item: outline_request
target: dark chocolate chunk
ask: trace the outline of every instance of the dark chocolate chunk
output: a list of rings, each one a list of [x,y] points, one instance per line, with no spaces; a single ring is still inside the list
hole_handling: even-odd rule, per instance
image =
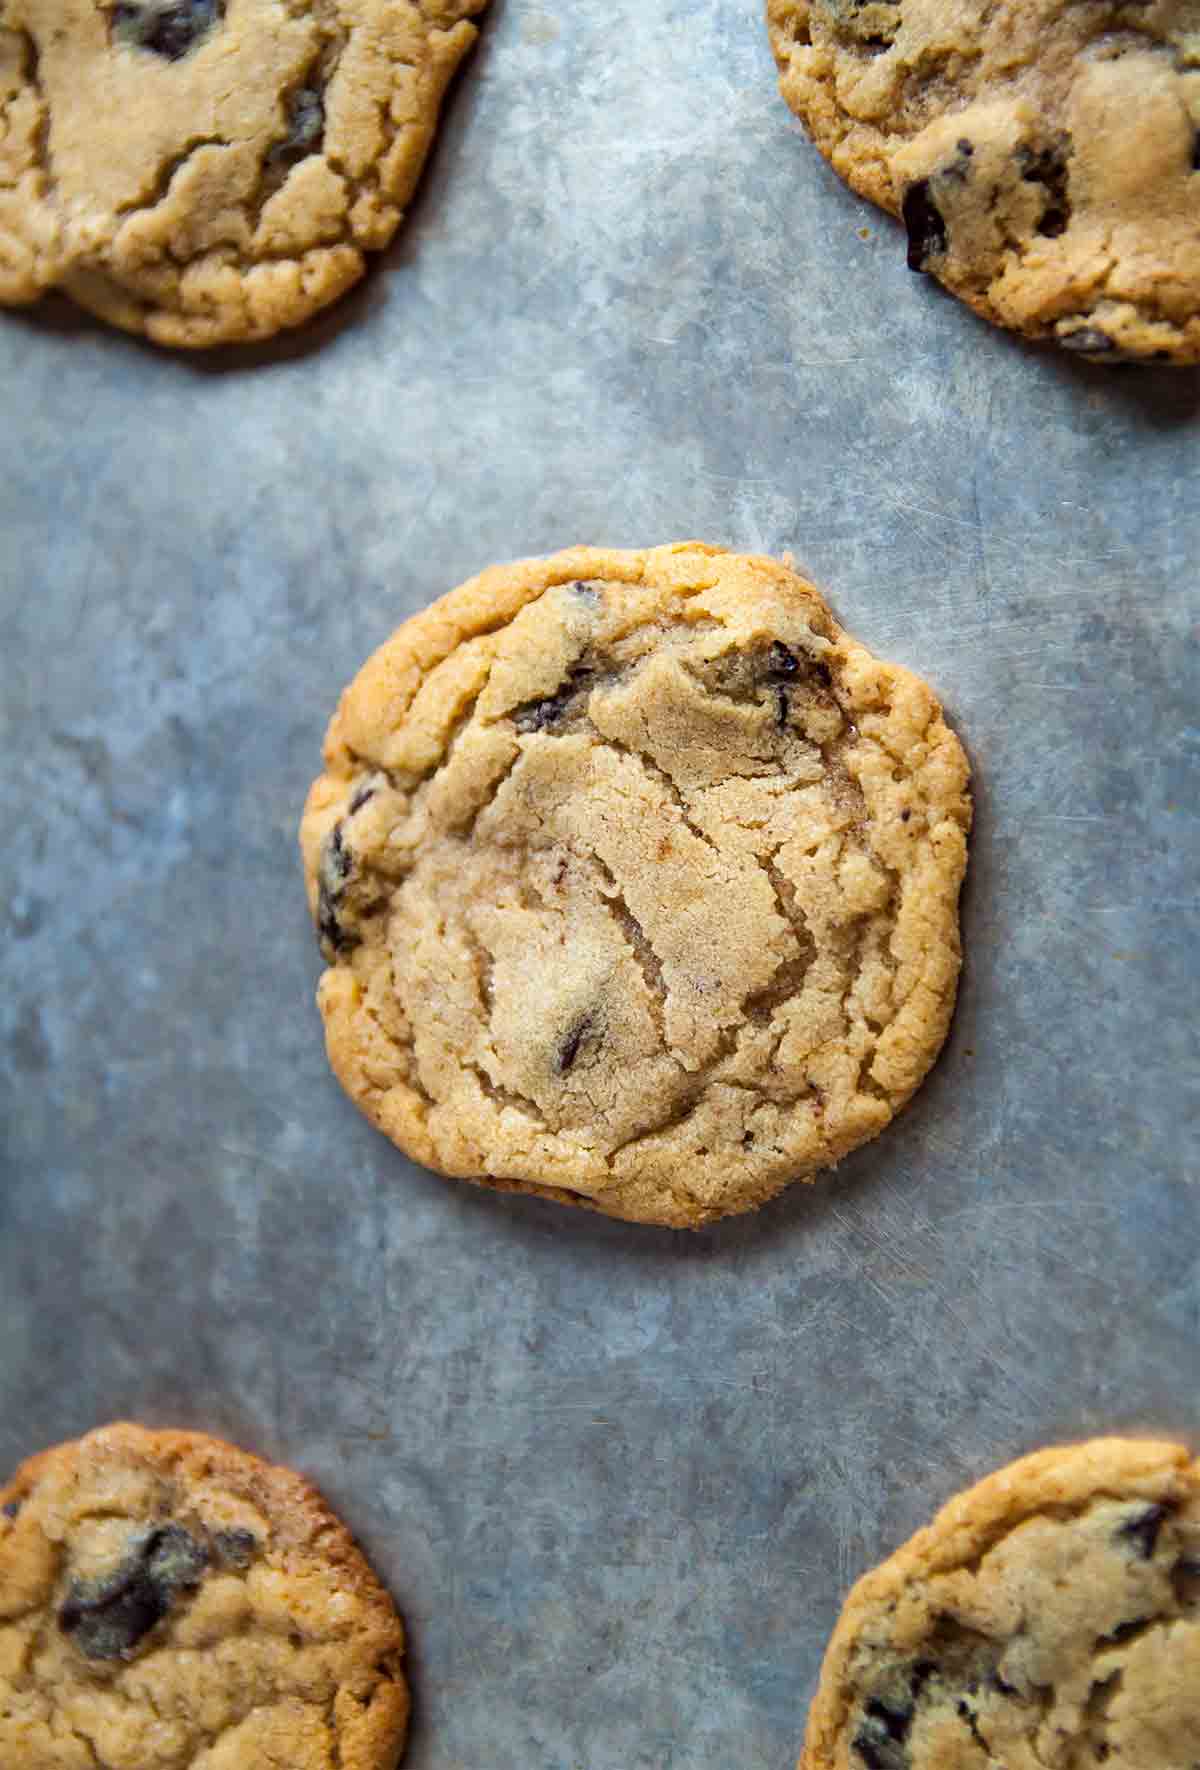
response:
[[[214,1532],[212,1539],[212,1547],[217,1560],[221,1566],[241,1571],[248,1567],[259,1548],[258,1540],[251,1531],[241,1528],[231,1528]]]
[[[571,1069],[575,1062],[582,1044],[592,1026],[592,1017],[589,1012],[580,1016],[571,1024],[559,1045],[555,1058],[555,1066],[558,1073],[563,1076]]]
[[[921,180],[907,187],[902,202],[902,215],[908,236],[907,264],[910,271],[923,271],[929,258],[946,253],[948,241],[945,220],[931,198],[929,180]]]
[[[965,1721],[975,1742],[990,1760],[991,1756],[986,1742],[979,1728],[977,1715],[965,1698],[957,1703],[956,1711],[959,1717]]]
[[[1116,1534],[1119,1540],[1133,1543],[1142,1559],[1149,1560],[1153,1558],[1162,1524],[1173,1509],[1166,1504],[1154,1503],[1146,1506],[1119,1527]]]
[[[88,1658],[102,1660],[130,1657],[140,1642],[167,1613],[176,1594],[198,1585],[208,1558],[206,1548],[179,1525],[167,1525],[147,1534],[113,1573],[96,1581],[74,1581],[58,1613],[58,1626]]]
[[[870,1770],[908,1770],[908,1755],[906,1748],[921,1690],[937,1668],[932,1661],[919,1661],[912,1665],[908,1675],[908,1698],[889,1690],[887,1699],[877,1696],[870,1698],[864,1703],[862,1724],[851,1743]]]
[[[556,724],[566,715],[575,699],[586,687],[592,672],[584,667],[573,671],[554,695],[519,706],[512,712],[511,717],[517,730],[524,733],[542,731]]]
[[[181,59],[223,16],[225,0],[119,0],[112,11],[112,34],[118,41],[149,50],[171,61]]]
[[[327,951],[337,954],[358,944],[358,937],[342,926],[336,908],[354,868],[353,855],[344,840],[341,820],[329,832],[322,850],[318,878],[318,934]]]
[[[1119,1623],[1108,1633],[1100,1637],[1100,1641],[1106,1645],[1115,1645],[1129,1639],[1145,1626],[1147,1622],[1154,1619],[1140,1617]]]
[[[780,642],[772,642],[769,654],[770,667],[774,673],[789,677],[795,674],[799,667],[798,660],[790,650]]]
[[[1200,129],[1198,129],[1194,137],[1192,155],[1192,166],[1193,170],[1200,170]]]
[[[894,1706],[875,1698],[866,1703],[864,1711],[866,1715],[879,1723],[884,1729],[890,1739],[897,1741],[902,1741],[907,1738],[913,1720],[914,1709],[912,1705]]]
[[[322,882],[319,888],[317,921],[319,938],[326,951],[336,955],[350,950],[359,943],[359,936],[344,926],[339,919],[333,899]]]
[[[167,1595],[194,1587],[199,1583],[209,1559],[207,1547],[181,1526],[173,1524],[157,1529],[147,1543],[144,1552],[146,1569],[153,1583]]]
[[[288,133],[283,139],[272,145],[267,154],[268,163],[277,167],[290,167],[317,151],[323,139],[325,123],[325,117],[322,94],[314,88],[305,85],[293,92],[288,99],[287,108]]]
[[[333,893],[339,892],[353,870],[353,856],[344,841],[342,824],[340,820],[334,826],[327,839],[322,855],[322,877]]]
[[[1046,204],[1038,224],[1038,232],[1047,237],[1059,237],[1067,228],[1072,213],[1068,192],[1068,171],[1067,152],[1070,138],[1062,137],[1054,143],[1036,151],[1025,145],[1018,148],[1016,157],[1024,182],[1041,184],[1046,192]]]
[[[598,605],[600,601],[600,591],[593,585],[581,580],[576,580],[568,587],[582,600],[593,605]]]
[[[375,796],[377,789],[377,783],[372,779],[360,785],[356,790],[350,801],[348,809],[348,815],[353,815]]]
[[[513,712],[513,721],[519,731],[524,732],[540,731],[560,721],[572,697],[571,692],[567,690],[556,695],[524,705]]]
[[[780,729],[785,729],[788,723],[790,708],[789,698],[787,689],[779,685],[776,689],[776,723]]]
[[[908,1770],[908,1755],[902,1740],[898,1741],[888,1730],[885,1724],[873,1716],[867,1716],[852,1739],[852,1749],[857,1753],[869,1770]]]
[[[1058,334],[1058,342],[1063,348],[1086,357],[1102,356],[1114,352],[1117,348],[1113,340],[1099,328],[1091,327],[1083,327],[1070,332]]]
[[[18,1515],[20,1510],[21,1504],[19,1500],[14,1499],[5,1503],[1,1510],[6,1518],[15,1519]]]

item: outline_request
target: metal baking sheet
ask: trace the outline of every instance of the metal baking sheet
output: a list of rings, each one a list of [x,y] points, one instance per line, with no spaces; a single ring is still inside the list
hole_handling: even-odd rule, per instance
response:
[[[846,1587],[961,1485],[1042,1441],[1124,1427],[1200,1436],[1197,1112],[1197,560],[1200,553],[1200,379],[1165,369],[1103,371],[1001,336],[906,268],[898,228],[840,186],[779,101],[759,10],[747,0],[495,0],[406,230],[363,289],[315,327],[273,346],[194,359],[153,350],[60,307],[0,319],[0,638],[3,1183],[0,1199],[0,1463],[118,1415],[213,1430],[311,1473],[360,1536],[410,1621],[416,1704],[410,1770],[788,1770],[822,1650]],[[293,829],[341,685],[400,619],[484,564],[573,542],[640,544],[687,537],[797,556],[856,635],[930,677],[973,756],[977,793],[962,1000],[946,1055],[902,1122],[823,1183],[696,1236],[644,1229],[448,1184],[410,1166],[354,1112],[327,1071],[312,994],[319,967],[300,888]]]

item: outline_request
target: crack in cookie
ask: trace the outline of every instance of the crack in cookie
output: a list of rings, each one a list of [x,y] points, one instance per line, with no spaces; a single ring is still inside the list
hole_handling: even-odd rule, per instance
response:
[[[631,554],[579,550],[485,574],[402,627],[348,689],[326,739],[326,772],[313,786],[300,830],[311,905],[328,968],[318,991],[331,1062],[353,1099],[408,1154],[445,1174],[546,1193],[643,1221],[688,1225],[759,1204],[793,1179],[808,1178],[881,1130],[918,1087],[946,1036],[959,966],[957,908],[970,816],[965,758],[926,685],[878,660],[841,631],[813,588],[782,565],[691,545]]]

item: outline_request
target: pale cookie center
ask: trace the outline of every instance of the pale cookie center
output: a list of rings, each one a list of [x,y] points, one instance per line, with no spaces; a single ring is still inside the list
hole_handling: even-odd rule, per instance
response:
[[[411,1040],[414,1083],[432,1103],[459,1100],[464,1090],[526,1114],[540,1128],[607,1152],[683,1114],[716,1079],[784,1105],[822,1093],[836,1051],[845,1088],[859,1088],[879,1028],[890,1016],[895,879],[873,851],[863,795],[843,759],[854,733],[839,705],[823,639],[797,619],[797,633],[736,635],[714,620],[635,627],[589,586],[549,593],[498,638],[478,642],[470,693],[444,721],[447,739],[417,782],[398,767],[362,772],[324,838],[318,921],[327,956],[358,968],[371,995],[399,1002],[398,1036]],[[451,685],[471,670],[468,645],[428,678],[421,693],[430,708],[452,702]]]

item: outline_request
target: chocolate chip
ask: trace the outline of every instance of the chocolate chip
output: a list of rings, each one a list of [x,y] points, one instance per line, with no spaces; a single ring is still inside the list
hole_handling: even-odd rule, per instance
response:
[[[353,856],[345,844],[340,820],[333,828],[328,837],[322,855],[322,875],[332,893],[338,894],[353,870]]]
[[[213,1552],[221,1566],[241,1571],[248,1567],[259,1548],[259,1542],[252,1532],[242,1528],[232,1528],[214,1532],[212,1539]]]
[[[157,1529],[147,1543],[144,1552],[145,1563],[149,1577],[158,1588],[168,1595],[198,1585],[209,1559],[207,1547],[181,1526],[173,1524]]]
[[[181,59],[223,16],[225,0],[121,0],[112,10],[112,34],[118,41],[154,52],[171,61]]]
[[[21,1502],[15,1499],[5,1503],[0,1510],[6,1518],[15,1519],[18,1515],[21,1508]]]
[[[851,1744],[871,1770],[908,1770],[908,1754],[905,1748],[911,1729],[921,1691],[936,1669],[934,1662],[922,1659],[912,1665],[907,1674],[908,1697],[898,1696],[890,1689],[886,1700],[878,1696],[871,1697],[864,1703],[862,1723]]]
[[[324,136],[325,116],[322,95],[317,89],[306,86],[298,89],[289,96],[287,108],[288,132],[283,139],[272,145],[267,154],[268,163],[276,167],[291,167],[317,150]]]
[[[1148,1505],[1132,1517],[1126,1520],[1117,1530],[1116,1535],[1119,1540],[1131,1542],[1137,1549],[1141,1557],[1146,1560],[1152,1559],[1162,1525],[1173,1509],[1168,1505],[1158,1503]]]
[[[102,1660],[130,1657],[140,1641],[165,1616],[177,1594],[198,1584],[208,1559],[207,1549],[179,1525],[168,1525],[148,1533],[113,1573],[96,1581],[74,1581],[58,1615],[58,1626],[88,1658]]]
[[[349,803],[348,815],[353,815],[365,805],[375,794],[378,789],[374,781],[369,780],[357,788]]]
[[[168,1602],[139,1563],[114,1575],[110,1581],[94,1587],[75,1586],[59,1611],[58,1628],[73,1637],[74,1643],[87,1658],[102,1660],[129,1657],[142,1638],[150,1632],[166,1613]]]
[[[956,1706],[956,1711],[959,1717],[965,1721],[974,1741],[986,1755],[990,1757],[988,1750],[987,1743],[979,1729],[977,1715],[965,1699],[960,1699]]]
[[[902,201],[902,215],[908,236],[907,263],[910,271],[924,271],[928,258],[946,253],[948,241],[945,221],[931,198],[929,180],[920,180],[907,188]]]
[[[886,1723],[874,1716],[868,1716],[853,1737],[852,1748],[867,1766],[869,1770],[907,1770],[908,1755],[903,1742],[890,1733]]]
[[[575,595],[584,601],[592,605],[598,605],[600,601],[600,592],[595,586],[579,579],[573,582],[569,587]]]
[[[563,1075],[569,1071],[575,1062],[582,1044],[592,1026],[593,1018],[590,1013],[585,1013],[577,1018],[569,1028],[561,1041],[555,1056],[555,1067],[558,1074]]]
[[[906,1739],[911,1727],[914,1711],[913,1706],[894,1707],[878,1699],[872,1699],[866,1703],[864,1711],[867,1716],[879,1722],[891,1740],[900,1741]]]
[[[1036,230],[1045,237],[1058,237],[1066,231],[1072,213],[1068,193],[1068,160],[1069,138],[1063,135],[1053,143],[1036,150],[1024,144],[1017,149],[1016,158],[1024,182],[1041,184],[1046,192],[1046,204]]]
[[[1099,1638],[1100,1642],[1105,1645],[1116,1645],[1132,1637],[1152,1619],[1145,1617],[1141,1617],[1123,1622],[1115,1626],[1113,1630]]]
[[[1091,327],[1083,327],[1072,331],[1058,334],[1058,342],[1063,348],[1086,357],[1096,357],[1114,352],[1117,348],[1113,340],[1099,328]]]
[[[771,670],[777,674],[790,677],[796,673],[799,667],[798,660],[790,650],[777,640],[771,644],[769,656]]]
[[[345,843],[341,820],[333,826],[323,845],[318,873],[318,935],[328,955],[335,955],[358,945],[358,937],[341,925],[336,908],[354,868],[353,854]]]
[[[776,689],[776,723],[780,729],[785,729],[788,723],[790,707],[787,689],[779,685]]]
[[[591,671],[583,667],[572,671],[564,684],[554,695],[518,706],[510,715],[518,731],[525,733],[541,731],[558,723],[566,715],[591,676]]]
[[[350,950],[359,944],[359,936],[341,923],[332,899],[323,884],[319,887],[317,924],[319,939],[327,955],[334,956]]]

